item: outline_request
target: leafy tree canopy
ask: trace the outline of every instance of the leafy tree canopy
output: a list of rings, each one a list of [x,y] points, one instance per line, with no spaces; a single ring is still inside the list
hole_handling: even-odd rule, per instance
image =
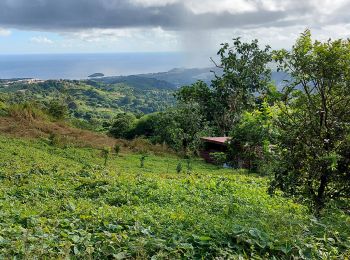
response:
[[[287,194],[303,198],[312,204],[318,213],[326,203],[335,199],[350,198],[350,80],[350,40],[329,40],[325,42],[312,41],[310,31],[306,30],[299,38],[291,51],[282,50],[274,52],[274,58],[279,64],[279,69],[291,74],[291,79],[284,88],[284,98],[280,105],[281,114],[276,121],[280,130],[279,149],[276,160],[275,178],[272,184],[272,188],[279,188]]]

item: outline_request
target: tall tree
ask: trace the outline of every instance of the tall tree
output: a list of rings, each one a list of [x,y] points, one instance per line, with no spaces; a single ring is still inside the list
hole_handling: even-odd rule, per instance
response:
[[[212,85],[215,90],[216,107],[215,118],[220,128],[222,134],[226,134],[230,131],[232,127],[239,119],[244,110],[250,109],[254,106],[255,96],[259,93],[266,91],[268,84],[271,80],[271,71],[267,65],[272,59],[269,45],[262,49],[259,48],[258,40],[254,40],[250,43],[241,42],[240,38],[235,38],[231,47],[228,43],[222,44],[221,48],[218,52],[220,59],[220,65],[216,65],[223,69],[223,76],[217,76]]]
[[[202,82],[198,82],[192,85],[181,88],[177,94],[177,99],[182,102],[189,103],[197,103],[201,108],[207,120],[216,127],[218,134],[224,135],[228,134],[232,127],[239,119],[244,109],[253,108],[256,94],[265,91],[271,79],[271,73],[268,64],[272,59],[271,56],[270,47],[268,46],[261,50],[256,39],[250,43],[242,43],[239,37],[233,40],[233,47],[227,43],[223,44],[218,53],[220,61],[219,63],[214,62],[216,66],[222,69],[221,75],[216,75],[210,87]]]
[[[275,179],[272,183],[272,189],[279,188],[287,194],[301,197],[309,201],[318,214],[328,201],[341,198],[350,198],[350,81],[350,40],[329,40],[325,42],[312,41],[310,31],[306,30],[299,38],[291,51],[281,50],[275,52],[275,60],[280,64],[279,69],[291,74],[291,78],[284,90],[284,101],[280,104],[281,114],[277,122],[281,133],[278,157],[278,166],[275,170]]]

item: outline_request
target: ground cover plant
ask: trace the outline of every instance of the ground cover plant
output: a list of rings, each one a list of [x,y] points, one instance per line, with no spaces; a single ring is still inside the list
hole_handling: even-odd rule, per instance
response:
[[[100,149],[65,147],[58,147],[45,140],[26,140],[0,136],[0,259],[14,258],[19,259],[47,258],[62,259],[68,258],[75,259],[173,259],[229,258],[278,259],[345,259],[349,257],[350,243],[350,216],[336,209],[328,208],[319,219],[315,219],[307,208],[277,194],[271,197],[267,193],[269,179],[237,170],[219,168],[195,159],[191,160],[191,171],[177,171],[178,164],[186,165],[187,161],[172,155],[156,156],[149,152],[144,167],[139,167],[142,154],[120,151],[118,155],[110,152],[107,165]]]

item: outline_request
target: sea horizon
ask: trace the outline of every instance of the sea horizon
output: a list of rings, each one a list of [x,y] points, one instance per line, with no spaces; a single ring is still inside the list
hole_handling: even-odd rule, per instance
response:
[[[168,71],[174,68],[186,68],[186,54],[179,52],[122,52],[120,53],[77,53],[41,54],[0,54],[0,79],[25,78],[32,78],[45,80],[52,79],[69,79],[73,80],[86,79],[90,75],[97,73],[102,73],[106,76],[115,76],[162,72]]]

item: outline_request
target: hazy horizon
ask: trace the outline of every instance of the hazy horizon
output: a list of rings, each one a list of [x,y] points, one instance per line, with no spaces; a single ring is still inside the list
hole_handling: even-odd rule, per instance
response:
[[[146,73],[165,72],[175,68],[192,68],[209,67],[211,64],[208,56],[207,63],[193,64],[187,64],[185,54],[180,52],[136,52],[132,53],[128,53],[77,53],[55,54],[0,54],[0,79],[23,78],[36,78],[45,80],[50,79],[85,79],[90,75],[94,73],[102,73],[106,76],[112,76],[129,75]]]

